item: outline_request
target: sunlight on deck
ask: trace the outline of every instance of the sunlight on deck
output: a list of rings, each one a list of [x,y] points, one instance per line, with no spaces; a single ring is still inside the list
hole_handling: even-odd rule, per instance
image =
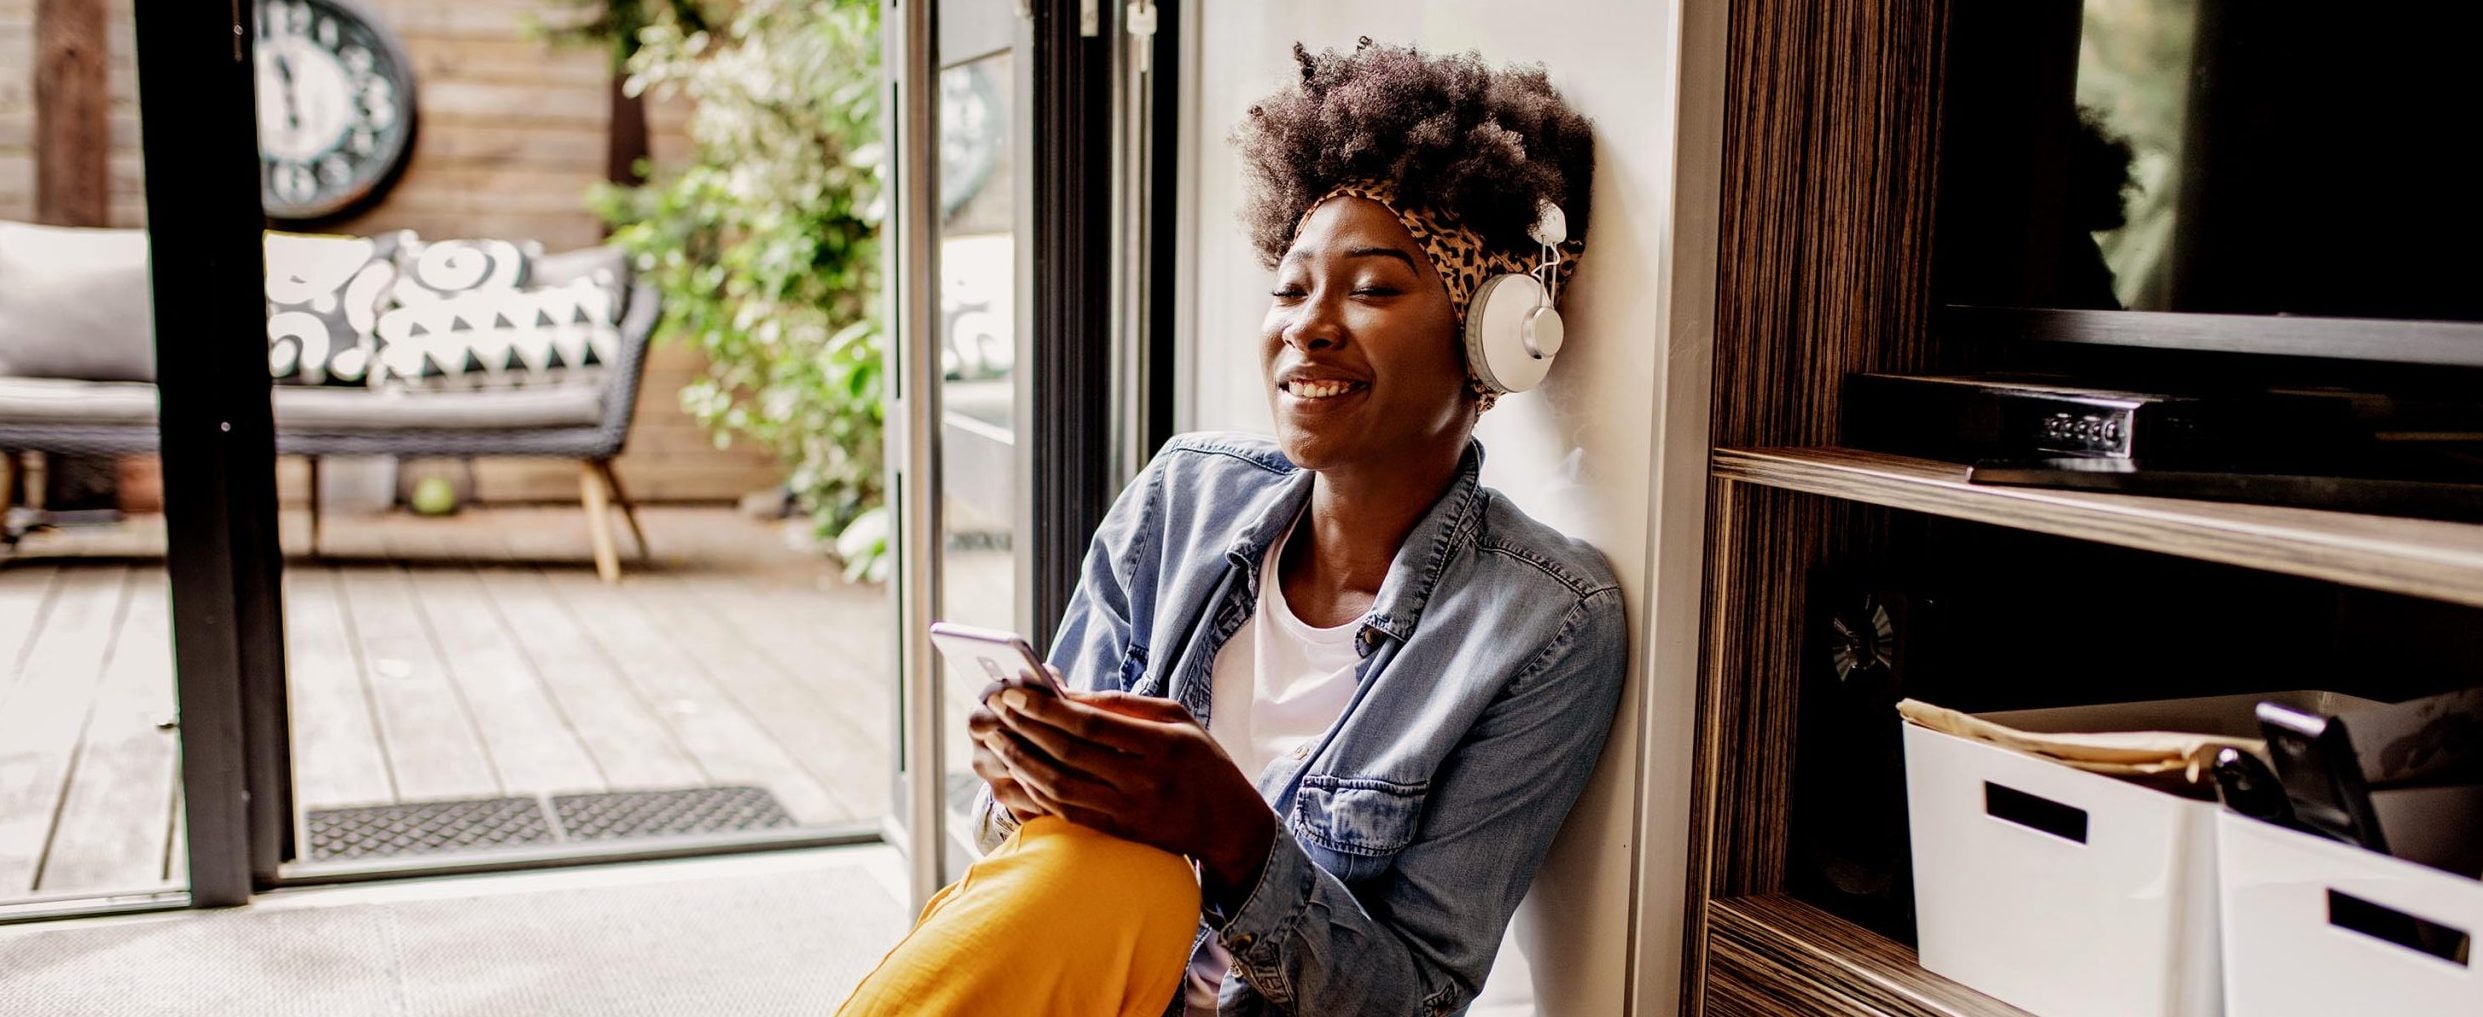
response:
[[[802,824],[876,822],[891,801],[892,641],[885,590],[846,583],[829,564],[788,544],[779,526],[716,508],[643,508],[654,560],[628,562],[620,586],[598,583],[576,507],[475,510],[443,521],[396,515],[328,520],[320,559],[306,558],[306,520],[287,514],[286,619],[297,809],[511,795],[745,784],[765,787]],[[161,517],[139,517],[123,525],[34,535],[0,565],[0,901],[147,890],[182,884],[171,651]]]

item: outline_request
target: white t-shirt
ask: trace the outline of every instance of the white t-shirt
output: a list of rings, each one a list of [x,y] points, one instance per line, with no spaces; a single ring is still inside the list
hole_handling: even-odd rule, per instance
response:
[[[1272,547],[1262,568],[1257,608],[1219,651],[1211,670],[1210,733],[1244,773],[1256,778],[1271,764],[1289,755],[1307,754],[1341,715],[1355,692],[1361,658],[1355,646],[1361,624],[1358,618],[1336,627],[1315,628],[1299,620],[1284,599],[1277,564],[1292,535],[1290,531]],[[1213,1017],[1218,989],[1231,960],[1216,938],[1207,938],[1193,957],[1185,981],[1185,1006],[1190,1017]]]

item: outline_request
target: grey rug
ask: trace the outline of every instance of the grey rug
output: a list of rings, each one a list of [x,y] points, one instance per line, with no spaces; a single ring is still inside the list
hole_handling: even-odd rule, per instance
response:
[[[512,893],[462,899],[195,914],[164,921],[34,933],[0,940],[0,1015],[391,1015],[743,1015],[828,1013],[903,931],[906,917],[881,886],[857,867],[599,888]]]

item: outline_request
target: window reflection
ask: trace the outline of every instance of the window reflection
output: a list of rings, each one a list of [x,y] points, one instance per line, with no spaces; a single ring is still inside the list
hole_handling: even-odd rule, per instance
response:
[[[1017,244],[1010,149],[1010,55],[1003,53],[941,72],[941,291],[943,548],[940,617],[950,621],[1017,632],[1026,627],[1015,611],[1014,532],[1022,486],[1018,483],[1014,435],[1016,340],[1013,329]],[[978,783],[969,769],[970,745],[961,733],[985,678],[951,671],[947,685],[947,797],[952,812],[964,812]]]
[[[2473,159],[2472,111],[2483,97],[2483,70],[2463,51],[2483,26],[2483,10],[2471,5],[2427,5],[2376,17],[2291,0],[2087,0],[2083,3],[1965,5],[1958,10],[1949,47],[1939,244],[1942,302],[1956,304],[2483,321],[2483,250],[2470,240],[2483,226],[2483,194],[2466,181]]]

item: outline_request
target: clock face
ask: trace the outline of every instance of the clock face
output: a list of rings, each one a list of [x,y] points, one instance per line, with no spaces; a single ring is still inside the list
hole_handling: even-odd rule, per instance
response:
[[[378,195],[410,156],[414,118],[412,71],[401,46],[355,0],[259,0],[254,51],[263,206],[269,218],[306,222],[337,216]]]

